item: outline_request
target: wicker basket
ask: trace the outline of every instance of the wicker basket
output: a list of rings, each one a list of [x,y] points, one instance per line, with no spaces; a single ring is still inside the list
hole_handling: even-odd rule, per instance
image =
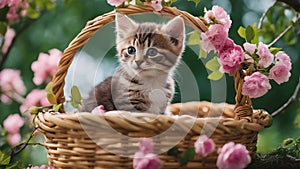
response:
[[[240,70],[236,73],[235,77],[236,101],[236,105],[222,104],[215,104],[207,102],[193,102],[174,104],[169,107],[173,114],[180,114],[181,116],[174,116],[157,115],[146,113],[139,113],[119,111],[110,112],[103,115],[94,115],[90,113],[65,114],[63,108],[60,113],[56,112],[39,113],[36,123],[40,132],[45,135],[45,146],[48,153],[49,165],[58,168],[114,168],[119,169],[132,168],[132,156],[138,149],[138,145],[140,138],[147,137],[153,137],[155,144],[155,151],[163,162],[163,168],[169,169],[186,168],[216,168],[216,163],[217,155],[216,151],[204,158],[197,156],[185,166],[181,167],[179,161],[178,157],[167,155],[166,151],[168,151],[175,142],[180,152],[192,147],[200,134],[207,134],[214,140],[218,148],[231,141],[245,145],[253,157],[256,151],[257,135],[259,131],[271,124],[271,117],[265,112],[261,110],[257,110],[253,111],[250,98],[241,94],[241,87],[243,83],[243,77],[249,72]],[[76,53],[89,39],[98,29],[109,23],[114,21],[115,11],[103,15],[98,17],[88,23],[64,52],[57,72],[53,80],[53,90],[59,103],[65,102],[63,91],[65,77],[68,69]],[[181,15],[187,24],[198,31],[207,31],[205,21],[172,7],[165,7],[159,12],[154,11],[152,7],[148,5],[143,6],[130,6],[116,10],[126,15],[152,12],[162,16],[172,17]],[[188,116],[182,114],[190,114],[197,113],[197,117]],[[168,135],[161,134],[167,131]]]

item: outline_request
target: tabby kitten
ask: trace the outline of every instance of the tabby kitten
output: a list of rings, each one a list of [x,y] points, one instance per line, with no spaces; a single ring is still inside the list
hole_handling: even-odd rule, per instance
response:
[[[83,100],[82,107],[82,111],[91,111],[99,105],[104,105],[106,110],[123,110],[135,112],[146,112],[158,114],[164,113],[174,94],[174,82],[172,78],[172,74],[174,69],[180,60],[181,55],[184,49],[185,31],[184,22],[182,18],[178,16],[169,21],[167,24],[145,23],[138,24],[126,16],[117,12],[115,21],[116,23],[116,46],[118,59],[120,64],[115,74],[96,86],[90,93],[89,98]]]

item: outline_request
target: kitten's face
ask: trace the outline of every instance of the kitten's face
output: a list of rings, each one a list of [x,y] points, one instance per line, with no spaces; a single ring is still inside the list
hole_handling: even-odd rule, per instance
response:
[[[146,23],[138,24],[133,21],[128,17],[118,13],[116,16],[117,48],[120,64],[126,71],[131,72],[135,75],[140,76],[151,76],[153,77],[158,75],[158,73],[169,73],[179,60],[184,48],[184,41],[185,37],[184,22],[180,17],[176,17],[164,25],[157,24],[153,23]]]

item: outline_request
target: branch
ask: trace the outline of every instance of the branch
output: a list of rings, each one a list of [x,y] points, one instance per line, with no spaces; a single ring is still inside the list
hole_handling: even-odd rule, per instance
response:
[[[0,69],[1,71],[6,60],[7,59],[10,52],[16,41],[20,34],[30,26],[32,22],[36,20],[29,19],[29,21],[24,24],[23,25],[19,30],[19,31],[16,32],[16,36],[12,39],[11,45],[8,48],[7,52],[3,54],[0,58]]]
[[[257,28],[260,29],[262,28],[263,22],[264,19],[266,15],[269,11],[270,9],[274,7],[277,3],[277,1],[275,1],[262,15],[259,21]]]
[[[277,116],[279,114],[285,109],[293,102],[297,100],[297,95],[299,91],[300,87],[300,77],[299,75],[299,80],[294,92],[290,99],[281,107],[271,114],[273,118],[274,117]]]
[[[25,149],[28,145],[43,145],[39,143],[29,143],[29,142],[32,138],[37,129],[36,127],[35,127],[31,134],[30,135],[30,136],[25,142],[21,143],[13,148],[12,149],[11,153],[10,154],[11,157],[10,160],[9,164],[10,163],[14,156],[15,156]]]
[[[295,9],[297,12],[300,12],[300,0],[276,0],[279,2],[283,2]]]
[[[300,14],[298,14],[297,17],[294,22],[293,22],[282,32],[267,46],[270,48],[272,46],[279,40],[290,30],[294,27],[294,23],[295,25],[300,19]]]

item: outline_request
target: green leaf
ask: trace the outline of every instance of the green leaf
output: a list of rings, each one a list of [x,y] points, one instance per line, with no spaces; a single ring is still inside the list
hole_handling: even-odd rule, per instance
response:
[[[193,160],[194,158],[195,152],[194,148],[190,148],[188,149],[181,154],[180,163],[181,166],[183,166],[187,164],[188,162]]]
[[[13,169],[20,168],[16,166],[20,165],[18,163],[20,162],[15,162],[17,163],[10,164],[8,167],[7,165],[5,169]]]
[[[0,22],[0,35],[5,35],[5,34],[7,30],[7,23],[5,22]]]
[[[199,2],[200,4],[201,0],[187,0],[190,1],[195,2],[196,6],[198,5]]]
[[[295,120],[294,123],[295,127],[300,128],[300,115],[298,115]]]
[[[191,33],[188,40],[188,45],[199,45],[200,43],[200,33],[199,33],[196,31],[195,31]]]
[[[176,146],[174,147],[169,150],[168,149],[167,155],[172,156],[177,156],[179,153],[179,151],[177,147]]]
[[[258,44],[259,42],[259,35],[261,30],[259,30],[257,29],[257,25],[255,22],[252,26],[252,28],[254,31],[254,37],[251,41],[252,44]]]
[[[208,79],[211,80],[216,80],[214,81],[219,80],[224,76],[224,74],[217,70],[218,71],[213,71],[212,73],[208,75]]]
[[[271,47],[270,50],[270,52],[274,55],[282,49],[282,48]]]
[[[290,144],[294,143],[294,139],[292,138],[289,138],[285,139],[282,143],[281,147],[284,148],[288,147]]]
[[[47,98],[49,102],[49,103],[53,104],[57,104],[57,101],[55,95],[52,93],[47,93]]]
[[[35,9],[31,7],[28,7],[27,10],[26,14],[29,18],[33,19],[37,19],[40,15],[39,11],[38,11]]]
[[[82,98],[78,88],[77,86],[73,86],[71,89],[71,102],[70,102],[73,107],[78,109],[80,106]]]
[[[203,58],[203,59],[207,58],[208,53],[204,51],[201,47],[200,45],[199,55],[199,59]]]
[[[217,57],[213,57],[212,59],[207,62],[205,66],[206,66],[206,68],[212,71],[214,71],[219,70],[220,66],[219,61],[218,63]]]
[[[58,112],[62,105],[63,104],[56,104],[54,105],[53,106],[53,110],[54,112]]]
[[[10,161],[11,157],[8,155],[0,151],[0,165],[8,165]]]
[[[49,82],[45,88],[46,93],[51,94],[53,94],[52,86],[52,82],[50,82],[50,84]]]
[[[38,114],[40,110],[41,109],[35,106],[34,106],[30,108],[29,108],[28,112],[33,115]]]
[[[78,88],[77,86],[73,86],[71,89],[71,96],[75,103],[81,103],[82,98]]]
[[[240,37],[245,38],[246,38],[246,32],[245,34],[246,30],[244,27],[240,26],[238,30],[238,33]]]
[[[253,39],[255,35],[255,33],[252,27],[253,26],[248,25],[250,26],[247,26],[245,31],[246,39],[245,37],[246,41],[251,43],[251,42]]]

